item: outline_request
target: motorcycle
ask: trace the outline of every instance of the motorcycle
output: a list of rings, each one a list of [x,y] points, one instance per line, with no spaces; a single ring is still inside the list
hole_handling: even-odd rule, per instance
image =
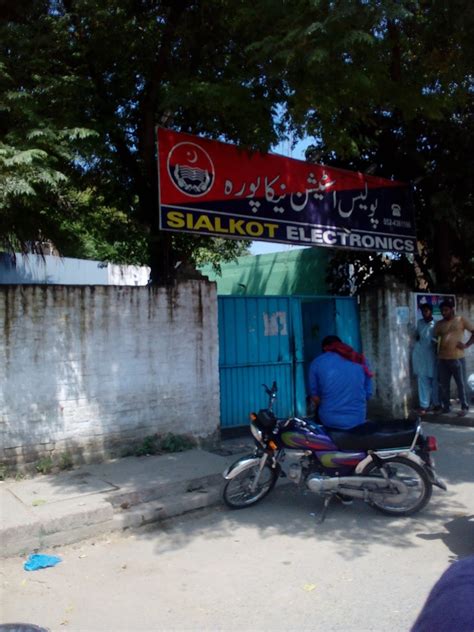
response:
[[[277,385],[274,381],[272,387],[263,386],[269,398],[268,407],[250,415],[250,429],[256,444],[255,453],[242,458],[227,468],[223,475],[226,481],[223,492],[223,500],[230,508],[239,509],[253,505],[265,498],[273,489],[279,477],[285,477],[302,488],[324,496],[325,500],[320,520],[324,520],[330,502],[335,496],[344,499],[360,498],[380,512],[394,516],[407,516],[419,511],[430,501],[433,485],[447,491],[446,484],[436,475],[431,453],[437,450],[436,437],[423,435],[419,416],[415,421],[404,420],[387,424],[369,422],[351,430],[328,429],[313,419],[293,417],[279,420],[272,411],[277,394]]]

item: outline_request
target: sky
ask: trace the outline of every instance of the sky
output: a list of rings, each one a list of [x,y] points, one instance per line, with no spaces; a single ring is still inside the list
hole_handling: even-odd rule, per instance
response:
[[[292,150],[290,141],[283,142],[273,148],[273,152],[284,156],[301,160],[304,160],[306,147],[311,144],[311,139],[304,139],[306,140],[299,141]],[[299,249],[306,246],[297,246],[271,242],[253,241],[250,247],[250,251],[252,255],[263,254]]]

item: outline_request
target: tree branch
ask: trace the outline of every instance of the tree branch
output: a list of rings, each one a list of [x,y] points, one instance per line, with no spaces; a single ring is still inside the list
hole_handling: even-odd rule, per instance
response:
[[[155,144],[154,132],[156,123],[155,116],[159,89],[165,75],[168,70],[172,43],[183,12],[188,4],[188,0],[176,0],[171,3],[160,46],[158,50],[147,82],[140,97],[139,110],[139,121],[137,133],[140,154],[144,162],[147,175],[152,177],[155,172],[155,154],[154,150]]]

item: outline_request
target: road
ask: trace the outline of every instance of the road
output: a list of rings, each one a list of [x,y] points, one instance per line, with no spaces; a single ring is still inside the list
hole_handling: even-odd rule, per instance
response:
[[[94,631],[195,630],[298,630],[352,632],[389,630],[393,632],[408,631],[434,582],[452,561],[474,553],[474,429],[438,425],[432,427],[439,441],[438,472],[448,482],[448,493],[435,489],[431,503],[423,512],[412,518],[394,519],[379,514],[358,501],[351,506],[332,505],[325,523],[319,526],[314,515],[321,509],[322,500],[310,494],[304,495],[291,485],[281,486],[259,506],[236,512],[221,508],[199,512],[167,522],[163,527],[123,536],[104,537],[54,551],[64,559],[58,566],[33,573],[22,570],[22,558],[9,559],[1,566],[3,621],[36,623],[54,630]]]

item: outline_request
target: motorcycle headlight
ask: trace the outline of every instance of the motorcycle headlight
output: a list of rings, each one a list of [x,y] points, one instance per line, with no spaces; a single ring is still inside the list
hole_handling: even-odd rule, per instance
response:
[[[263,443],[263,433],[258,429],[256,425],[252,422],[250,425],[251,432],[253,436],[259,443]]]

